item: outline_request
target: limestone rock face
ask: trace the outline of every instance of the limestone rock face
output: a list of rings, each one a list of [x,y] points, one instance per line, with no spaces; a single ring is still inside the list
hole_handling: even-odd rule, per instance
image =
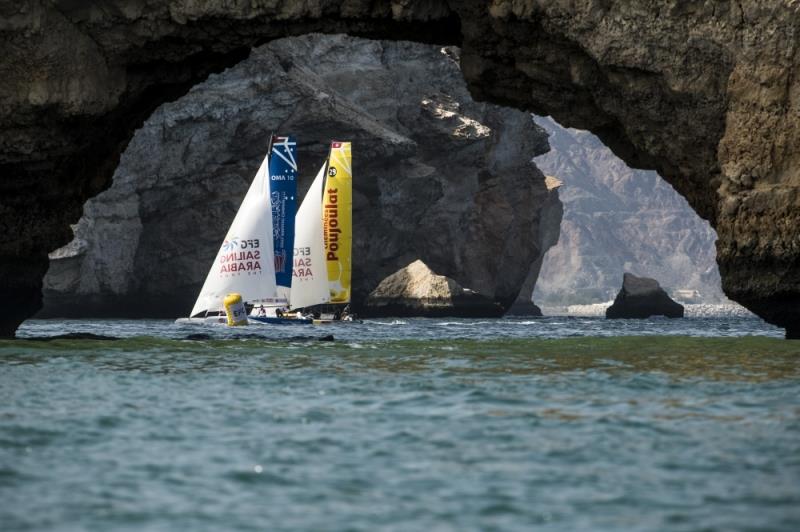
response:
[[[462,286],[451,278],[436,274],[421,260],[417,260],[382,280],[376,289],[369,294],[362,312],[364,316],[377,317],[445,317],[495,317],[501,315],[505,309],[490,299]]]
[[[622,287],[611,306],[606,311],[606,318],[613,319],[627,318],[631,319],[643,319],[653,316],[665,316],[671,318],[682,318],[684,314],[684,307],[671,299],[654,279],[635,276],[629,273],[624,273]]]
[[[254,45],[280,37],[318,31],[461,45],[463,73],[476,98],[552,116],[564,125],[593,131],[633,168],[656,169],[718,233],[717,255],[725,293],[771,322],[786,327],[789,337],[800,337],[800,135],[800,53],[800,4],[791,0],[718,2],[644,0],[545,2],[537,0],[484,0],[404,2],[384,0],[269,2],[110,0],[101,4],[60,0],[23,2],[0,0],[0,76],[0,170],[0,272],[0,335],[7,336],[40,306],[40,288],[49,252],[71,241],[70,225],[78,222],[84,201],[107,187],[124,147],[145,118],[163,102],[174,100],[210,74],[242,61]]]
[[[534,261],[540,260],[544,248],[538,240],[545,205],[560,205],[531,159],[547,150],[546,136],[527,113],[471,101],[458,67],[456,49],[409,43],[385,42],[319,34],[278,40],[257,49],[245,61],[193,88],[186,96],[157,110],[136,134],[121,159],[112,187],[88,202],[75,229],[76,241],[52,255],[50,272],[45,280],[45,316],[88,316],[173,317],[188,314],[238,206],[264,156],[271,131],[295,135],[298,140],[301,199],[327,155],[330,139],[353,140],[354,182],[353,309],[359,312],[362,300],[386,276],[419,257],[436,269],[506,307],[514,300]]]

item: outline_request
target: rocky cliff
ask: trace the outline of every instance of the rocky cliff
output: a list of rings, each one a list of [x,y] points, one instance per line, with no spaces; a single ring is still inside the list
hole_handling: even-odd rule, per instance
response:
[[[718,302],[724,298],[716,262],[715,243],[716,235],[707,222],[699,218],[680,195],[654,172],[631,169],[589,132],[563,128],[548,118],[537,118],[537,122],[549,132],[551,151],[535,159],[544,173],[556,175],[564,182],[560,190],[564,213],[558,244],[546,254],[534,295],[535,301],[544,306],[563,306],[611,301],[619,289],[619,279],[623,272],[656,278],[669,291],[680,289],[699,293],[699,298],[706,302]]]
[[[0,0],[0,74],[5,82],[0,87],[0,198],[0,298],[0,335],[7,336],[40,306],[40,288],[49,252],[71,241],[69,224],[78,222],[84,201],[108,186],[121,152],[135,130],[159,104],[175,99],[211,73],[240,62],[253,46],[276,38],[319,31],[456,44],[462,46],[462,71],[475,97],[551,116],[566,126],[591,130],[633,167],[656,169],[718,232],[717,258],[726,294],[773,323],[786,327],[789,337],[800,337],[800,242],[796,229],[800,223],[800,57],[800,4],[791,0],[726,2],[649,0],[545,2],[535,0],[315,1],[256,3],[109,0],[99,4],[63,0],[18,2]]]
[[[419,257],[438,271],[506,306],[514,299],[532,264],[543,255],[537,239],[542,208],[553,201],[542,176],[530,160],[547,150],[546,136],[527,113],[471,101],[458,67],[457,50],[421,44],[373,41],[342,36],[313,35],[278,40],[254,50],[248,59],[194,87],[186,96],[157,110],[132,139],[115,174],[112,187],[87,203],[71,244],[54,252],[45,282],[44,316],[186,316],[241,200],[264,155],[271,131],[295,134],[299,141],[301,198],[325,158],[330,139],[352,139],[354,158],[354,310],[384,277]]]

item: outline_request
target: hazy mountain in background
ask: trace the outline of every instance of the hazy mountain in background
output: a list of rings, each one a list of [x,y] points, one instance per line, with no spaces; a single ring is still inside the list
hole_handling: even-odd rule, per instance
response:
[[[547,252],[534,293],[534,302],[547,307],[607,301],[613,299],[620,288],[624,272],[655,278],[674,297],[678,290],[697,290],[701,302],[717,302],[724,299],[715,258],[716,232],[691,209],[686,201],[655,172],[630,169],[595,136],[585,131],[563,128],[550,118],[536,117],[536,122],[550,133],[551,151],[534,160],[545,174],[555,176],[564,183],[559,191],[564,210],[559,243]]]

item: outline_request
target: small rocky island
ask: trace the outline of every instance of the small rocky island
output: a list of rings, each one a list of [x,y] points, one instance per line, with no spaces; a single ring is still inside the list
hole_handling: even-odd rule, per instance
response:
[[[422,260],[417,260],[387,277],[369,295],[365,304],[364,314],[371,317],[499,317],[505,311],[501,306],[490,298],[462,286],[451,278],[435,274]]]
[[[670,318],[682,318],[684,314],[684,307],[670,298],[655,279],[639,277],[626,272],[623,277],[623,285],[614,302],[606,311],[606,319],[643,319],[653,316],[664,316]]]

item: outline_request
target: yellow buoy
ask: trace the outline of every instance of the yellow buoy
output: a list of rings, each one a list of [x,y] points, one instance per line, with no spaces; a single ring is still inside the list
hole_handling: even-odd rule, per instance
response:
[[[224,298],[223,303],[227,318],[227,326],[239,326],[248,324],[247,314],[245,306],[241,295],[237,293],[230,293]]]

